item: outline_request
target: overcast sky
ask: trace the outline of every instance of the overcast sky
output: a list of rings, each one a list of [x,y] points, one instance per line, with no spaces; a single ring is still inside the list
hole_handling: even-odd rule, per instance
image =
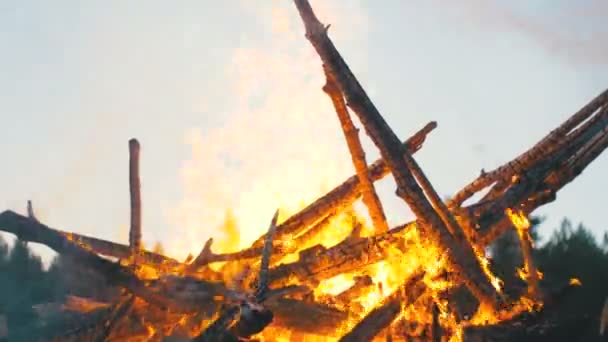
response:
[[[244,245],[263,231],[277,206],[287,211],[314,199],[354,172],[332,105],[321,89],[324,82],[319,59],[303,36],[303,27],[291,1],[123,1],[41,1],[9,0],[0,2],[0,123],[0,151],[4,161],[0,168],[0,207],[24,212],[27,199],[32,199],[39,218],[53,227],[126,242],[129,217],[128,182],[128,138],[137,137],[142,145],[141,168],[145,244],[161,240],[173,256],[197,253],[208,236],[220,237],[217,228],[229,207],[239,220]],[[481,168],[488,170],[517,156],[608,86],[608,3],[604,0],[553,0],[365,1],[311,0],[322,22],[332,25],[329,33],[374,102],[399,136],[405,138],[433,119],[439,124],[416,158],[442,195],[448,196],[478,175]],[[559,194],[557,201],[537,212],[548,217],[540,233],[547,238],[564,216],[583,222],[599,236],[608,228],[605,193],[608,187],[608,156],[602,155],[575,181]],[[379,185],[390,222],[396,224],[412,216],[406,206],[394,196],[395,185],[389,179]],[[379,155],[373,146],[365,141],[369,162]]]

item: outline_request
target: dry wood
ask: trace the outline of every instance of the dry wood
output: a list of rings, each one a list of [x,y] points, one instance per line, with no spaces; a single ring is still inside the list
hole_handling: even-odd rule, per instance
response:
[[[141,187],[139,173],[139,165],[140,147],[139,142],[135,139],[131,139],[129,142],[129,178],[130,198],[131,212],[129,238],[129,245],[134,252],[134,256],[141,248],[142,230],[141,223],[141,196],[140,189]]]
[[[557,128],[552,131],[530,149],[511,161],[490,172],[484,173],[479,177],[455,194],[449,202],[449,206],[453,208],[458,207],[475,193],[485,188],[501,178],[510,178],[511,175],[521,172],[524,168],[528,167],[551,150],[560,139],[565,135],[585,120],[603,105],[608,102],[608,88],[572,116],[565,122]]]
[[[363,202],[367,208],[374,227],[377,233],[384,232],[389,229],[381,202],[376,192],[372,181],[369,176],[367,163],[364,151],[359,138],[359,130],[354,126],[347,109],[341,92],[331,74],[326,72],[326,83],[322,90],[329,96],[333,104],[341,125],[352,159],[353,164],[361,186],[361,193]]]
[[[387,163],[397,184],[397,195],[406,202],[418,218],[419,226],[427,236],[437,243],[446,253],[450,262],[469,289],[479,301],[495,307],[498,299],[498,293],[484,272],[479,260],[470,245],[463,245],[457,243],[424,195],[407,165],[413,165],[413,160],[410,154],[403,150],[398,139],[371,101],[327,35],[327,28],[322,25],[316,17],[307,0],[294,0],[304,24],[306,31],[306,36],[321,58],[328,73],[332,74],[336,80],[349,105],[357,115],[373,142],[380,150],[382,157]]]
[[[403,307],[409,306],[426,290],[426,286],[422,280],[425,272],[418,272],[411,277],[398,289],[382,301],[380,305],[371,311],[346,334],[340,340],[340,342],[365,342],[370,341],[384,329],[388,327],[395,319]]]

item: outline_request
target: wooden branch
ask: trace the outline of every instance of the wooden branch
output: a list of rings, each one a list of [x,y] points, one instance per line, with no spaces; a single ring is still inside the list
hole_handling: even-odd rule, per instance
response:
[[[387,163],[397,184],[397,195],[405,201],[416,215],[420,224],[419,227],[426,236],[437,242],[446,253],[450,262],[469,289],[479,301],[495,307],[498,299],[498,295],[489,278],[485,275],[479,260],[470,246],[462,245],[457,243],[428,201],[407,166],[412,165],[413,161],[410,154],[404,151],[398,139],[371,101],[327,35],[327,28],[322,25],[316,17],[307,0],[294,0],[304,24],[306,31],[306,36],[321,58],[326,69],[336,80],[349,105],[357,115],[373,142],[380,150],[382,157]]]
[[[603,105],[608,102],[608,88],[572,116],[556,129],[552,131],[530,149],[511,161],[490,172],[484,173],[453,196],[447,205],[451,208],[459,207],[465,201],[477,192],[485,188],[501,178],[510,178],[511,175],[521,172],[525,168],[538,161],[538,159],[547,154],[556,144],[560,140],[569,132],[585,120]]]
[[[381,304],[371,311],[346,334],[340,340],[340,342],[359,342],[370,341],[393,322],[403,308],[410,305],[426,290],[426,286],[422,280],[425,272],[418,272],[411,277],[398,289],[393,293],[384,299]]]
[[[65,236],[69,239],[79,244],[85,245],[98,254],[124,259],[128,259],[131,255],[130,247],[126,245],[106,240],[71,232],[60,231],[58,229],[57,232]],[[172,258],[146,250],[140,250],[140,262],[156,265],[163,265],[172,268],[183,266],[183,264]]]
[[[258,279],[258,284],[256,292],[255,297],[258,303],[262,303],[265,299],[266,296],[269,289],[269,271],[270,259],[272,254],[273,244],[273,237],[276,230],[276,225],[278,217],[279,211],[277,210],[274,215],[271,221],[270,226],[266,235],[266,239],[262,254],[260,269]]]
[[[129,238],[129,245],[133,251],[134,256],[138,253],[141,248],[142,231],[141,222],[141,196],[140,189],[141,187],[139,173],[139,165],[140,147],[139,142],[135,139],[131,139],[129,142],[129,177],[130,199],[131,210]]]
[[[376,233],[385,232],[389,229],[381,202],[374,188],[373,183],[368,174],[368,167],[364,151],[359,138],[359,131],[354,125],[350,117],[341,92],[331,74],[326,72],[326,83],[322,90],[330,97],[333,104],[341,125],[351,156],[353,164],[361,186],[362,201],[366,205]]]
[[[504,219],[506,208],[516,208],[516,205],[523,203],[530,197],[535,195],[539,191],[545,191],[543,184],[545,179],[555,170],[559,170],[561,165],[566,165],[570,159],[580,154],[580,151],[585,149],[589,142],[594,140],[606,134],[608,127],[608,108],[606,108],[593,120],[584,125],[584,130],[579,130],[571,139],[567,137],[566,140],[559,143],[559,148],[554,151],[537,162],[517,178],[504,193],[501,197],[493,201],[491,205],[484,209],[483,215],[478,214],[478,228],[482,234],[494,225]]]
[[[334,214],[343,209],[349,206],[359,198],[361,194],[361,185],[357,175],[353,175],[338,186],[277,226],[277,230],[275,233],[275,238],[281,240],[288,236],[296,236],[304,230],[327,215]],[[413,154],[419,150],[426,139],[427,135],[437,127],[437,123],[433,121],[427,124],[415,134],[404,142],[404,150],[411,154]],[[381,179],[390,173],[390,170],[386,163],[383,159],[379,159],[369,166],[368,172],[373,182]],[[252,246],[259,247],[263,244],[264,236],[261,236]]]
[[[34,212],[34,211],[31,199],[30,201],[29,199],[27,202],[27,212],[28,218],[29,218],[35,221],[38,221]]]
[[[526,273],[526,280],[528,284],[527,295],[532,299],[536,300],[540,298],[539,287],[539,275],[532,257],[533,246],[532,243],[532,239],[529,232],[530,224],[526,216],[522,213],[516,213],[509,209],[507,209],[508,215],[516,229],[519,238],[521,251],[524,264],[524,269]]]

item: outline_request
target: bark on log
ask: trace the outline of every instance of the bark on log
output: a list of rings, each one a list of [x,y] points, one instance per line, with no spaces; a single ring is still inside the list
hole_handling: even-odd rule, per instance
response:
[[[326,73],[326,83],[322,90],[330,97],[342,127],[346,142],[350,152],[353,164],[361,186],[362,201],[366,205],[376,233],[386,232],[389,229],[381,202],[376,192],[372,181],[369,176],[367,163],[364,151],[359,138],[359,130],[354,126],[347,109],[342,94],[335,81],[330,73]]]
[[[382,156],[389,166],[397,184],[397,195],[405,201],[416,215],[419,221],[419,227],[423,232],[445,250],[449,261],[472,293],[482,302],[495,307],[498,301],[498,295],[489,278],[485,274],[479,261],[470,245],[458,245],[428,201],[407,166],[414,164],[410,154],[403,150],[398,139],[373,104],[327,35],[327,28],[320,23],[307,0],[294,0],[304,24],[306,31],[306,36],[321,58],[327,70],[336,80],[349,105],[357,115],[374,143],[380,150]]]
[[[141,248],[142,231],[141,222],[141,196],[140,189],[141,187],[139,173],[139,165],[140,147],[139,142],[135,139],[131,139],[129,142],[129,182],[130,194],[131,216],[130,221],[129,244],[135,255]]]

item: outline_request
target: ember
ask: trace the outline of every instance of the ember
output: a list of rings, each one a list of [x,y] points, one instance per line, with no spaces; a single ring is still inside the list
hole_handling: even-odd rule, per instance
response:
[[[207,241],[198,255],[183,262],[141,248],[141,202],[139,184],[139,143],[134,139],[129,142],[130,164],[131,225],[128,245],[116,243],[48,227],[36,219],[30,202],[27,217],[8,210],[0,214],[0,230],[13,233],[23,240],[41,243],[94,269],[125,290],[115,303],[99,303],[75,296],[56,310],[80,312],[73,327],[54,337],[54,340],[137,341],[159,341],[166,336],[180,336],[193,341],[371,341],[375,339],[403,341],[413,338],[436,341],[458,341],[491,335],[502,326],[531,316],[536,317],[552,307],[544,302],[554,294],[541,293],[538,284],[543,275],[532,262],[531,254],[533,249],[527,216],[540,206],[555,200],[557,192],[583,171],[608,145],[608,90],[601,94],[527,151],[499,168],[482,174],[444,204],[413,156],[437,124],[433,121],[402,143],[380,114],[328,36],[328,27],[321,24],[306,0],[294,0],[305,26],[307,38],[321,58],[326,79],[323,89],[329,96],[344,130],[356,174],[297,213],[280,222],[278,210],[270,220],[268,231],[249,247],[236,252],[216,254],[212,250],[212,240]],[[517,299],[503,294],[502,283],[490,270],[486,247],[508,229],[515,229],[519,236],[524,264],[519,276],[528,284]],[[383,206],[374,189],[374,182],[391,173],[397,184],[397,194],[415,212],[416,220],[389,229]],[[382,158],[368,165],[348,108],[357,115],[365,130],[380,151]],[[352,209],[352,204],[361,198],[373,220],[369,228]],[[489,190],[475,203],[464,205],[466,201],[485,190]],[[574,278],[565,288],[580,286],[581,282]],[[119,258],[117,262],[101,256]],[[464,291],[468,296],[456,296]]]

